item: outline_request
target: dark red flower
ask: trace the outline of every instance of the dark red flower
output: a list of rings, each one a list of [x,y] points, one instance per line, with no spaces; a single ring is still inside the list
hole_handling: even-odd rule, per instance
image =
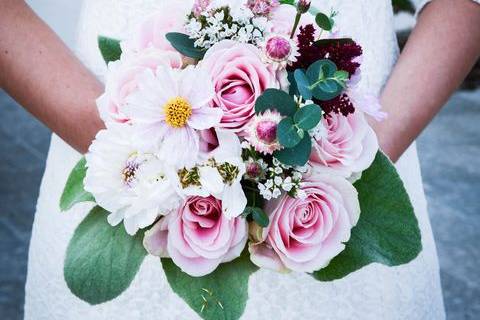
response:
[[[341,95],[331,100],[327,101],[314,101],[320,105],[322,109],[325,113],[325,116],[327,116],[333,112],[338,114],[340,113],[345,116],[347,116],[355,112],[355,109],[347,94],[341,94]]]

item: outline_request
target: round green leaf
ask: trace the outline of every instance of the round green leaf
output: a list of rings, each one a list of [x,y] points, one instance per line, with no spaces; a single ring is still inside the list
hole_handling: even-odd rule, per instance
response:
[[[192,277],[185,273],[168,258],[160,259],[168,281],[173,291],[179,296],[203,319],[239,319],[242,315],[245,309],[248,298],[248,281],[250,276],[258,269],[250,260],[247,251],[242,256],[231,262],[221,264],[214,272],[202,277]]]
[[[359,194],[361,213],[357,226],[352,229],[351,239],[346,245],[345,250],[332,260],[327,267],[312,274],[317,280],[330,281],[342,278],[355,271],[371,263],[379,263],[389,266],[396,266],[408,263],[417,257],[422,249],[421,236],[414,210],[402,181],[390,160],[383,153],[378,152],[375,160],[371,167],[363,172],[361,179],[354,184]]]
[[[296,113],[294,117],[295,124],[300,128],[306,131],[310,130],[316,127],[321,120],[322,112],[319,106],[315,104],[310,104],[312,105],[307,105],[299,109]]]
[[[315,20],[318,26],[324,30],[327,31],[331,31],[333,27],[332,19],[330,19],[330,17],[322,13],[318,13],[316,16]]]
[[[302,140],[295,147],[291,148],[285,148],[274,153],[274,157],[278,159],[282,163],[289,166],[302,166],[306,164],[309,158],[311,153],[312,145],[311,138],[309,134],[305,134]]]
[[[271,88],[264,91],[262,95],[257,99],[255,106],[255,112],[258,114],[265,112],[267,110],[276,110],[284,116],[293,116],[296,110],[296,104],[293,98],[287,93],[281,90]]]
[[[120,45],[120,41],[115,39],[101,36],[99,36],[98,39],[98,44],[101,54],[103,58],[106,63],[119,60],[121,56],[122,52]]]
[[[299,133],[299,131],[294,122],[292,118],[289,117],[282,120],[279,124],[277,128],[277,137],[280,144],[286,148],[293,148],[299,143],[302,138]]]
[[[309,100],[312,99],[312,95],[311,91],[309,87],[310,83],[305,73],[302,69],[298,69],[294,71],[294,76],[296,87],[297,87],[300,94],[305,100]]]
[[[65,280],[72,293],[81,299],[93,305],[102,303],[114,299],[129,287],[147,253],[142,244],[143,236],[140,232],[134,237],[129,236],[124,229],[123,224],[113,227],[107,222],[107,211],[97,206],[92,210],[77,228],[70,242],[67,250],[64,268],[64,274]]]
[[[333,61],[326,59],[321,59],[312,64],[307,70],[306,75],[310,83],[312,84],[322,79],[333,77],[336,71],[337,71],[337,67]]]
[[[94,197],[84,189],[83,181],[86,175],[87,168],[86,167],[86,161],[84,157],[79,161],[70,174],[60,200],[60,208],[62,211],[66,211],[73,207],[76,203],[95,201]]]
[[[181,33],[176,32],[166,33],[166,38],[170,43],[177,51],[185,56],[198,60],[202,60],[206,52],[206,50],[199,48],[195,46],[195,40],[191,39],[188,35]]]

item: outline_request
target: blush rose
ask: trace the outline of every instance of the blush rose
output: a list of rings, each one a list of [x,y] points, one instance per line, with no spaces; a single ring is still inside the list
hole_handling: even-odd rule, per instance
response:
[[[262,231],[259,241],[248,245],[252,262],[259,266],[279,271],[314,272],[327,266],[332,259],[345,249],[345,243],[349,240],[352,227],[356,225],[360,214],[360,208],[356,189],[347,180],[338,176],[322,174],[309,177],[301,188],[306,194],[306,198],[293,198],[286,195],[274,201],[269,202],[265,209],[270,218],[270,225]]]
[[[222,202],[212,196],[206,197],[195,197],[187,198],[183,206],[172,212],[162,219],[150,230],[145,233],[144,245],[148,252],[154,255],[172,258],[173,262],[189,275],[196,277],[204,276],[212,272],[222,263],[231,261],[240,256],[245,246],[248,236],[246,219],[240,217],[231,219],[222,214]]]
[[[254,46],[249,44],[243,44],[228,40],[225,40],[218,43],[208,50],[203,60],[202,65],[209,71],[214,83],[215,91],[215,96],[212,102],[212,106],[220,108],[225,112],[221,122],[221,127],[237,132],[242,132],[255,113],[254,110],[255,100],[268,88],[278,88],[278,84],[275,71],[262,61],[262,54],[260,50]]]
[[[375,133],[368,123],[364,115],[359,109],[346,117],[340,114],[332,113],[321,121],[324,127],[324,133],[314,136],[312,152],[310,162],[314,164],[316,170],[328,172],[334,172],[348,178],[354,173],[360,173],[372,164],[379,148],[378,141]]]

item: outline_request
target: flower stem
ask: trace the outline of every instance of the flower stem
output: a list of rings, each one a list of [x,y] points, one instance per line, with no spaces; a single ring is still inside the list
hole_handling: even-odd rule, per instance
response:
[[[300,21],[301,17],[302,14],[298,12],[297,13],[295,19],[294,25],[292,29],[292,31],[290,37],[292,40],[294,36]]]

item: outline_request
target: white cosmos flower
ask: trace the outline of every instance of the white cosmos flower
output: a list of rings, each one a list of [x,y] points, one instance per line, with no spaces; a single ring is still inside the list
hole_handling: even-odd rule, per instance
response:
[[[216,130],[219,146],[210,153],[206,162],[195,167],[188,171],[196,177],[193,179],[196,183],[189,185],[182,185],[181,179],[177,173],[174,177],[169,175],[171,180],[176,179],[177,191],[185,196],[199,196],[206,197],[211,195],[222,201],[222,205],[223,213],[229,218],[234,218],[242,214],[247,204],[247,199],[240,183],[242,178],[246,171],[246,166],[241,157],[242,149],[239,139],[234,132]],[[186,181],[190,179],[182,179]]]
[[[208,106],[214,95],[214,90],[211,78],[207,72],[200,67],[190,66],[182,70],[176,69],[166,66],[159,66],[155,73],[151,69],[143,72],[138,81],[139,90],[128,97],[127,105],[124,111],[136,128],[137,135],[147,149],[153,147],[157,149],[159,157],[168,164],[177,168],[190,167],[196,164],[199,154],[199,130],[209,129],[218,125],[223,115],[222,109]]]
[[[170,182],[166,177],[162,161],[153,154],[140,151],[134,139],[133,128],[128,124],[108,124],[108,129],[100,131],[91,146],[86,156],[87,164],[87,174],[84,182],[86,190],[93,194],[98,204],[111,213],[108,217],[108,222],[114,226],[123,221],[128,234],[134,235],[139,229],[147,227],[154,223],[158,216],[165,214],[178,205],[181,199]]]

